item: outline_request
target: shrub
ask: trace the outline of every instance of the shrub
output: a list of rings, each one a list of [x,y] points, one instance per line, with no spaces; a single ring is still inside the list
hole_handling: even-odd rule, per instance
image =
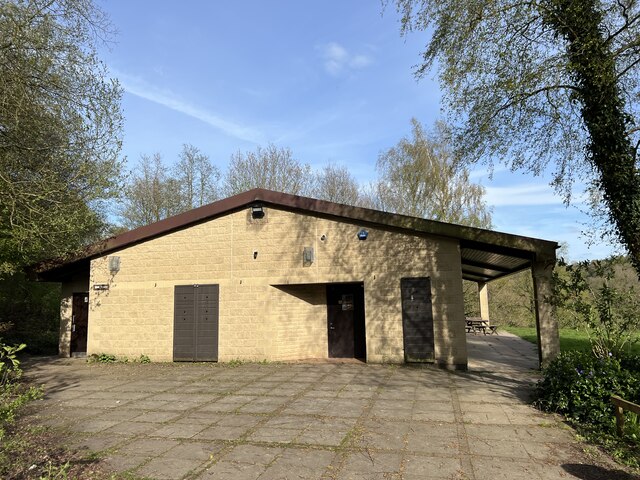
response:
[[[17,411],[24,405],[30,401],[41,397],[41,390],[34,387],[26,387],[19,382],[22,372],[19,367],[20,363],[17,357],[17,353],[25,348],[25,344],[10,346],[0,342],[0,440],[4,439],[6,428],[8,425],[14,422]]]
[[[56,355],[58,352],[59,331],[53,331],[43,330],[45,331],[31,332],[30,338],[26,338],[27,346],[26,351],[31,354],[36,355]]]
[[[623,356],[620,360],[621,367],[632,372],[636,374],[640,374],[640,355],[631,355],[627,356]]]
[[[631,345],[638,341],[637,333],[640,326],[640,295],[633,285],[637,286],[637,282],[626,282],[620,278],[618,266],[622,259],[615,258],[566,265],[562,261],[554,275],[554,294],[550,300],[566,315],[573,317],[576,326],[585,330],[589,338],[593,352],[597,357],[606,358],[611,355],[621,357],[629,353]]]
[[[17,353],[25,348],[25,344],[10,346],[0,342],[0,386],[4,385],[11,381],[13,376],[19,377],[20,371],[19,366],[20,362],[17,358]]]
[[[114,363],[118,360],[116,356],[111,354],[102,353],[100,354],[93,354],[89,356],[88,361],[88,362],[93,363]]]
[[[581,424],[588,424],[609,430],[614,423],[614,410],[609,397],[614,394],[636,403],[640,402],[640,372],[626,369],[622,365],[628,361],[611,358],[597,358],[590,352],[567,351],[562,353],[543,370],[543,379],[538,383],[536,404],[543,410],[561,413],[569,419]],[[637,358],[627,360],[637,366]]]
[[[8,383],[0,387],[0,442],[4,437],[6,432],[6,428],[15,421],[16,415],[20,408],[29,402],[42,397],[42,390],[35,387],[26,387],[19,383]]]

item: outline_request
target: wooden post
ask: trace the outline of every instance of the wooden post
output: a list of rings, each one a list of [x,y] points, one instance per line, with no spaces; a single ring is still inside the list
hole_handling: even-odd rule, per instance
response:
[[[640,405],[628,401],[621,398],[614,395],[610,397],[615,409],[616,425],[617,435],[622,436],[623,434],[625,418],[624,417],[624,410],[627,410],[636,414],[636,415],[640,415]]]
[[[624,409],[620,406],[615,405],[614,408],[615,408],[616,426],[617,435],[621,436],[623,435],[625,418],[624,417]]]

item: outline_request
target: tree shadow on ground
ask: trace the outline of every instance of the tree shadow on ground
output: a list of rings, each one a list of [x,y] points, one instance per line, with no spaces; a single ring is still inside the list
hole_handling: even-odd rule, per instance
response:
[[[465,380],[480,387],[485,387],[489,386],[494,388],[500,392],[508,392],[512,398],[517,399],[528,404],[533,400],[534,391],[536,382],[534,378],[519,378],[514,375],[505,374],[497,372],[465,372],[457,371],[451,373],[457,377]]]
[[[562,467],[566,472],[582,480],[636,480],[640,479],[640,476],[617,469],[612,469],[600,466],[587,464],[563,464]]]

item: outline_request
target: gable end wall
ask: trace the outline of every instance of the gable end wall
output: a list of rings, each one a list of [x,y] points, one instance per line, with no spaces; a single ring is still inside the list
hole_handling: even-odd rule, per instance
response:
[[[171,361],[173,344],[173,301],[175,285],[220,284],[219,360],[283,360],[327,357],[326,282],[364,282],[367,348],[367,362],[403,362],[400,277],[429,276],[431,280],[437,361],[442,364],[464,366],[467,362],[459,244],[452,240],[420,237],[370,228],[367,241],[358,241],[359,225],[266,207],[264,220],[252,220],[249,208],[150,240],[92,260],[90,272],[90,300],[88,354],[105,353],[134,357],[145,354],[155,361]],[[303,247],[314,247],[315,259],[311,265],[303,266]],[[112,275],[107,268],[110,255],[120,256],[120,271]],[[94,284],[109,284],[109,290],[94,290]]]

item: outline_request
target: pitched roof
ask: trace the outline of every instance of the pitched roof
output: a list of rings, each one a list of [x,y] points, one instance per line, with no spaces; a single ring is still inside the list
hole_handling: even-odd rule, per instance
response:
[[[557,243],[551,241],[413,217],[346,205],[262,189],[254,189],[118,235],[89,246],[82,251],[65,259],[57,259],[43,262],[33,268],[39,279],[47,281],[62,281],[74,272],[88,270],[89,261],[93,258],[228,214],[253,205],[261,205],[357,223],[367,226],[389,229],[415,235],[432,235],[454,239],[460,242],[463,278],[475,281],[488,281],[529,267],[532,261],[541,257],[554,260]]]

